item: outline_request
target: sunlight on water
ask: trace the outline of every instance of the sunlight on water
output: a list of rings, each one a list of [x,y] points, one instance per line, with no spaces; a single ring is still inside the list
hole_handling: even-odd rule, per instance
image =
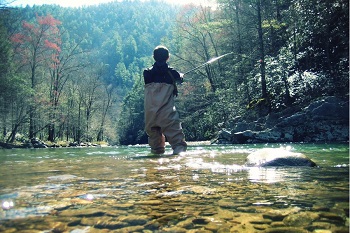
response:
[[[14,202],[11,200],[3,200],[2,203],[2,207],[5,211],[6,210],[10,209],[14,207]]]
[[[255,182],[260,182],[271,183],[282,182],[286,180],[288,177],[290,180],[289,172],[286,170],[282,171],[275,168],[264,168],[254,167],[248,169],[248,176],[250,181]],[[299,179],[302,177],[298,176],[293,178],[295,179]]]
[[[329,229],[340,230],[348,226],[349,172],[349,150],[347,144],[255,144],[251,145],[220,145],[216,146],[202,145],[190,146],[187,152],[178,156],[172,156],[170,150],[163,156],[150,155],[149,148],[144,145],[121,147],[97,148],[67,148],[36,150],[0,150],[0,232],[17,224],[10,221],[17,219],[24,220],[15,230],[26,230],[36,216],[41,218],[33,226],[50,232],[54,227],[54,222],[62,222],[67,232],[96,226],[95,218],[106,225],[98,225],[99,229],[116,229],[142,222],[144,227],[157,220],[157,224],[151,230],[157,229],[161,232],[172,224],[186,225],[186,220],[191,222],[187,229],[211,229],[213,222],[218,222],[220,226],[228,226],[233,232],[259,232],[259,228],[254,222],[264,222],[264,227],[270,227],[275,218],[281,223],[282,219],[280,212],[284,216],[308,213],[317,221],[327,222]],[[247,156],[251,153],[264,148],[282,148],[289,151],[304,154],[316,162],[319,167],[249,167],[245,165]],[[143,215],[153,217],[126,222],[123,218]],[[310,223],[299,229],[319,229]],[[109,222],[111,217],[118,219],[118,223],[112,227]],[[180,214],[173,219],[170,214]],[[270,218],[265,213],[274,213]]]

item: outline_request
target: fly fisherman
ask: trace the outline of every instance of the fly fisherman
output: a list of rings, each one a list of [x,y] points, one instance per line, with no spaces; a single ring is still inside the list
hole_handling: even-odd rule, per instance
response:
[[[163,46],[157,46],[153,52],[153,57],[155,61],[152,67],[146,69],[143,73],[145,85],[145,96],[144,100],[145,114],[145,130],[148,136],[148,141],[151,148],[151,152],[155,154],[165,154],[165,137],[166,137],[173,150],[173,154],[176,155],[186,151],[187,147],[180,120],[174,104],[174,97],[177,96],[177,91],[176,82],[183,83],[183,75],[167,65],[167,61],[169,58],[169,52],[167,48]]]

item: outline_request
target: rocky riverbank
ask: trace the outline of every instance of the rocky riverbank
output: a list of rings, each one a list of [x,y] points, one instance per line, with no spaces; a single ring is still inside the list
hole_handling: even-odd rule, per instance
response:
[[[55,143],[47,142],[42,141],[36,138],[23,142],[19,143],[20,142],[14,143],[6,143],[0,142],[0,149],[7,149],[22,148],[26,149],[39,148],[51,148],[70,147],[102,147],[109,146],[107,142],[101,142],[97,143],[85,142],[77,143],[79,142],[59,142]]]
[[[349,99],[336,97],[332,96],[328,96],[313,102],[306,107],[294,106],[277,113],[272,113],[253,122],[247,120],[241,117],[237,117],[226,122],[215,138],[210,142],[213,144],[235,144],[258,143],[300,142],[344,142],[349,141]],[[47,143],[35,138],[25,142],[13,144],[0,142],[0,148],[8,149],[17,148],[36,148],[69,147],[89,147],[108,146],[108,143],[73,142],[53,143]]]
[[[272,113],[253,122],[248,122],[244,119],[238,117],[226,123],[224,128],[222,128],[213,142],[219,144],[233,144],[256,143],[300,142],[343,142],[349,140],[349,100],[331,96],[315,101],[303,108],[299,106],[295,106],[278,113]]]

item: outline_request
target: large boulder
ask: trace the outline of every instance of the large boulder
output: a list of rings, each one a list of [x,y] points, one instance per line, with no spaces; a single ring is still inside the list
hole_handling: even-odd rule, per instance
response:
[[[303,154],[301,153],[292,152],[288,150],[281,148],[265,148],[256,151],[248,155],[246,165],[249,166],[259,166],[263,167],[270,166],[304,166],[313,167],[317,164]]]
[[[48,147],[45,143],[40,140],[36,138],[32,138],[31,141],[32,147],[35,148],[46,148]]]

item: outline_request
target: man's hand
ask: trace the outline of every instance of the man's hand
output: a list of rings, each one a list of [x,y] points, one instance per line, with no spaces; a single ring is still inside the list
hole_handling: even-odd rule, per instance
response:
[[[184,77],[184,73],[179,72],[180,76],[180,78],[183,78]]]

